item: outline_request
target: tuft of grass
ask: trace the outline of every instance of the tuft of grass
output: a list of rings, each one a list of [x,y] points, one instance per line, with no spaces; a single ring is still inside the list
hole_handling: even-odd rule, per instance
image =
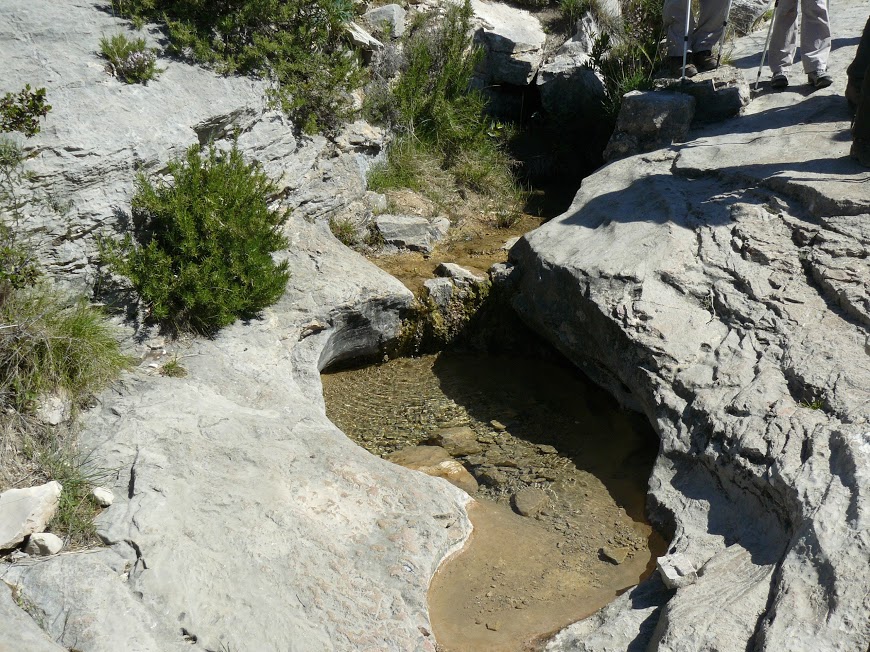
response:
[[[133,40],[128,39],[124,34],[118,34],[109,38],[103,37],[100,41],[100,49],[102,56],[107,59],[113,75],[127,84],[138,83],[145,84],[149,81],[156,78],[161,71],[156,64],[156,56],[154,50],[147,47],[145,39],[141,38]]]
[[[173,357],[173,359],[168,361],[161,366],[159,372],[162,376],[176,378],[186,377],[188,372],[184,366],[179,362],[177,357]]]
[[[36,454],[39,465],[48,478],[59,482],[63,487],[55,515],[48,526],[48,530],[67,539],[65,548],[80,548],[92,546],[99,543],[93,519],[101,510],[92,495],[92,487],[101,485],[109,476],[108,472],[95,469],[86,460],[82,460],[74,452],[58,446],[43,445]]]
[[[342,243],[349,247],[353,247],[359,244],[360,239],[356,228],[351,219],[345,218],[338,219],[333,217],[329,219],[329,228],[333,235]]]
[[[43,283],[9,292],[0,306],[0,403],[11,406],[21,412],[32,412],[39,397],[59,393],[69,395],[75,406],[112,380],[131,363],[121,352],[115,333],[106,321],[102,312],[81,300],[72,299]]]

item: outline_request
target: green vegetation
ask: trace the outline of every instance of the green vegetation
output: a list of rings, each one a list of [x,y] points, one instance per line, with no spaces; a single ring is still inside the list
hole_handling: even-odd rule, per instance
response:
[[[41,403],[51,396],[60,398],[73,413],[131,362],[121,352],[113,330],[100,311],[82,299],[68,296],[41,278],[41,270],[28,242],[19,233],[26,203],[20,197],[20,185],[30,177],[21,170],[25,159],[21,149],[9,139],[0,139],[0,307],[0,490],[25,478],[31,482],[58,480],[63,486],[58,512],[48,528],[67,537],[72,546],[95,542],[92,518],[97,508],[90,496],[90,486],[98,476],[81,463],[71,444],[73,424],[47,425],[36,415]],[[31,92],[29,86],[16,95],[7,94],[0,104],[0,132],[18,131],[29,137],[39,132],[39,120],[52,108],[45,103],[45,89]],[[41,203],[31,197],[31,206]]]
[[[448,204],[456,195],[466,201],[469,192],[485,200],[487,212],[518,212],[521,196],[512,176],[512,162],[503,149],[507,131],[484,116],[485,98],[471,87],[473,72],[481,54],[479,50],[471,46],[469,34],[472,11],[468,0],[463,5],[450,5],[444,16],[420,26],[404,38],[403,57],[398,61],[389,60],[387,70],[375,73],[375,79],[368,89],[364,112],[369,119],[387,125],[399,135],[389,149],[386,162],[372,169],[369,178],[370,189],[381,191],[397,188],[407,188],[420,192],[441,205]],[[389,82],[395,68],[400,74],[395,83]]]
[[[161,72],[157,67],[155,52],[146,46],[145,38],[131,40],[121,33],[110,38],[103,37],[100,41],[100,49],[103,56],[108,60],[113,75],[122,81],[129,84],[136,83],[144,84],[153,79]]]
[[[177,357],[173,357],[173,359],[166,362],[160,368],[160,374],[167,377],[178,378],[187,376],[187,369],[179,362]]]
[[[184,158],[169,163],[172,183],[153,182],[144,175],[138,176],[132,207],[134,216],[145,225],[136,242],[129,236],[120,241],[104,241],[102,254],[114,271],[129,278],[136,290],[149,307],[151,317],[173,330],[186,330],[209,335],[240,318],[252,318],[263,308],[277,301],[284,291],[288,275],[286,263],[276,264],[270,254],[288,245],[278,229],[286,214],[268,206],[276,188],[255,164],[247,164],[235,145],[229,153],[220,153],[211,145],[204,157],[197,146],[192,146]]]
[[[52,107],[45,102],[46,89],[42,88],[32,91],[29,84],[17,93],[7,93],[0,101],[0,133],[5,133],[16,131],[23,133],[27,137],[31,137],[40,131],[39,119],[46,116]]]
[[[606,95],[604,111],[611,120],[615,120],[621,106],[622,96],[631,91],[652,88],[652,80],[658,60],[659,43],[663,34],[660,3],[655,0],[631,0],[625,5],[622,25],[612,25],[596,39],[591,53],[592,65],[603,76]]]
[[[344,40],[345,23],[354,15],[352,0],[235,0],[231,2],[211,2],[207,0],[117,0],[120,13],[140,23],[146,19],[165,22],[168,29],[170,52],[178,56],[213,66],[220,72],[257,75],[273,82],[272,100],[307,132],[332,131],[351,114],[350,92],[361,84],[362,73],[358,58]]]
[[[337,239],[348,247],[353,247],[359,244],[359,237],[356,228],[351,220],[346,218],[330,218],[329,223],[330,230]]]
[[[101,511],[92,495],[92,488],[102,484],[108,479],[109,473],[95,469],[75,453],[58,442],[51,444],[45,442],[38,448],[37,459],[40,467],[50,480],[57,480],[63,487],[56,514],[50,523],[48,529],[57,534],[68,538],[67,547],[82,547],[99,544],[93,519]]]
[[[73,300],[43,283],[9,292],[0,305],[0,385],[0,402],[23,412],[32,411],[38,398],[52,394],[66,395],[77,405],[111,380],[127,365],[127,359],[119,352],[118,343],[101,312],[81,300]]]

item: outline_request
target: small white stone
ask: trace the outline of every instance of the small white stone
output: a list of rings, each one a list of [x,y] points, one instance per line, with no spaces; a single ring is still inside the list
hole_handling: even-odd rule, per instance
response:
[[[35,556],[47,556],[57,554],[62,549],[64,544],[62,539],[51,533],[44,532],[30,535],[28,542],[23,550],[28,554]]]
[[[694,583],[697,579],[697,573],[691,560],[684,553],[676,553],[674,554],[658,558],[657,563],[658,570],[664,583],[668,588],[673,589],[680,588]]]
[[[100,487],[96,487],[92,490],[92,494],[97,503],[102,507],[108,507],[114,502],[114,495],[112,491],[106,488]]]

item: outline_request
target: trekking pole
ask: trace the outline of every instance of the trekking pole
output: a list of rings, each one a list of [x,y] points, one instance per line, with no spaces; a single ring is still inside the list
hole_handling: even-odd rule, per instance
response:
[[[773,13],[768,30],[766,39],[762,54],[761,60],[758,71],[754,89],[756,92],[759,83],[769,44],[773,25],[776,19],[778,4],[779,0],[774,0]]]
[[[727,31],[730,15],[730,11],[732,6],[733,0],[729,0],[728,3],[725,18],[723,25],[723,30],[720,42],[719,52],[717,58],[717,69],[721,62],[722,54],[725,42],[727,35]]]
[[[684,36],[684,41],[681,77],[681,83],[684,83],[686,79],[686,73],[687,57],[690,25],[690,21],[692,14],[691,4],[692,0],[687,0],[686,7],[686,14]]]

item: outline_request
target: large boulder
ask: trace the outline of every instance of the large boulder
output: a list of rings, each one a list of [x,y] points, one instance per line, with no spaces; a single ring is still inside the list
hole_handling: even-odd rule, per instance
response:
[[[484,49],[485,57],[480,65],[479,78],[484,86],[504,84],[523,86],[530,84],[543,60],[546,36],[538,19],[527,11],[515,8],[499,3],[473,0],[472,4],[475,20],[479,26],[474,36],[475,40]]]
[[[866,620],[870,567],[867,482],[870,477],[870,368],[866,361],[866,289],[860,286],[870,196],[865,190],[870,174],[847,159],[849,119],[839,96],[819,93],[809,96],[774,94],[757,97],[740,117],[690,132],[684,144],[616,161],[586,179],[568,211],[523,238],[510,252],[519,278],[514,305],[526,321],[628,406],[646,414],[661,438],[661,449],[650,480],[649,515],[672,540],[667,553],[689,576],[697,568],[697,579],[668,590],[657,575],[592,618],[569,628],[550,644],[549,650],[757,650],[865,651],[870,643],[870,621]],[[854,37],[866,18],[866,7],[855,1],[841,4],[844,38]],[[831,57],[831,71],[841,75],[853,52]]]
[[[553,59],[541,67],[536,83],[540,93],[542,106],[553,119],[569,128],[579,129],[583,125],[603,118],[602,104],[605,98],[605,90],[600,75],[589,65],[590,57],[584,45],[578,41],[569,41],[558,51]]]

